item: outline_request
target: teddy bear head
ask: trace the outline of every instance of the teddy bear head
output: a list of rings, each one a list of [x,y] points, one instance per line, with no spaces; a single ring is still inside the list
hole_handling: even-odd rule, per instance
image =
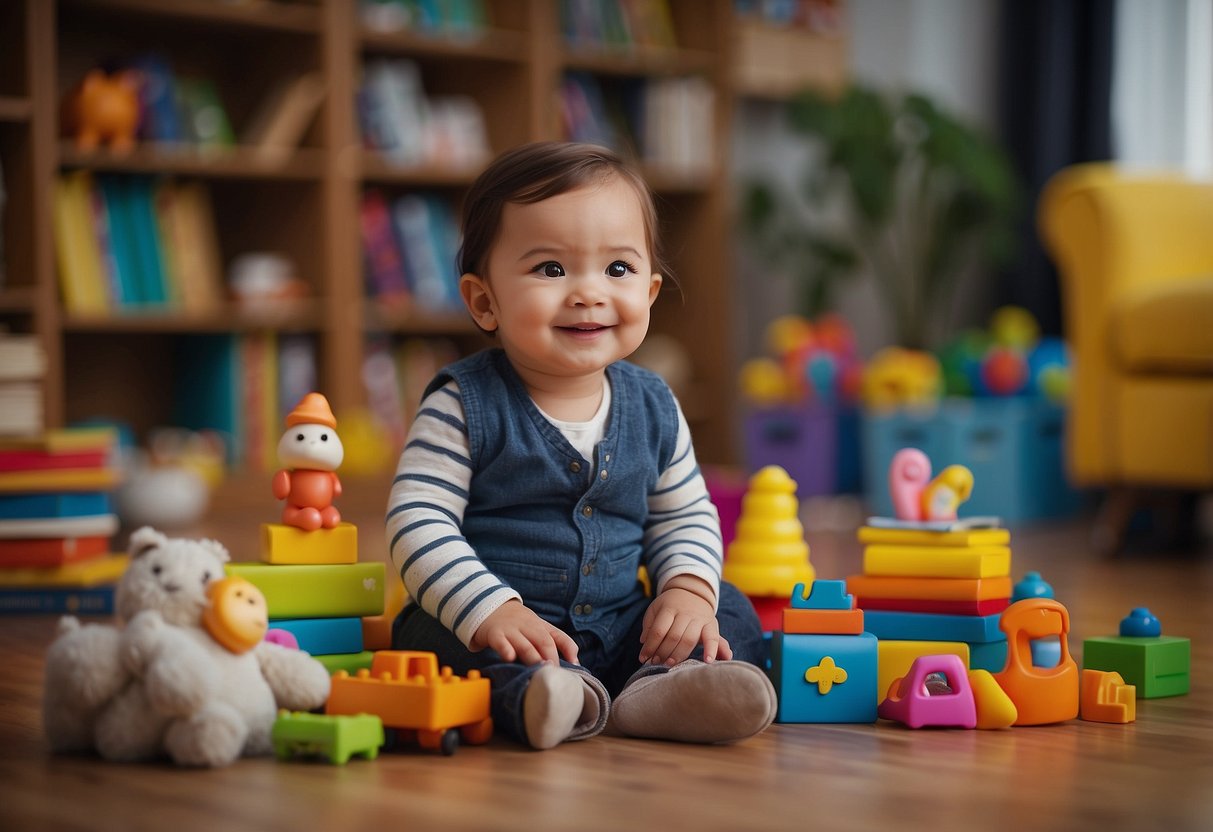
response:
[[[156,610],[167,623],[182,626],[196,625],[210,602],[207,593],[208,584],[224,577],[224,565],[230,558],[225,546],[213,540],[169,538],[157,530],[144,526],[131,535],[128,549],[131,560],[117,587],[115,602],[119,618],[126,622],[142,610]]]

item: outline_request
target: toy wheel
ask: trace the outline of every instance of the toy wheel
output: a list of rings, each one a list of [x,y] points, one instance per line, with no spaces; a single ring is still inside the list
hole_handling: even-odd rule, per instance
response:
[[[488,742],[492,735],[493,729],[493,723],[491,718],[486,718],[479,722],[464,726],[460,730],[461,739],[469,745],[479,745]]]
[[[417,743],[424,749],[433,751],[441,749],[443,741],[443,732],[436,730],[419,729],[417,732]]]
[[[458,748],[460,740],[459,733],[456,729],[449,729],[442,733],[440,748],[441,753],[445,756],[450,756],[454,754]]]

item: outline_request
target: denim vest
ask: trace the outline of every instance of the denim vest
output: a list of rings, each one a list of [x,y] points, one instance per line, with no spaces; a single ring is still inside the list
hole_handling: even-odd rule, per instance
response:
[[[603,441],[596,446],[593,463],[584,459],[534,405],[523,383],[500,348],[480,352],[446,367],[429,385],[426,396],[454,378],[459,386],[469,439],[473,472],[462,530],[485,566],[520,593],[526,605],[547,621],[567,631],[590,631],[608,644],[622,638],[644,607],[644,592],[637,578],[648,511],[647,499],[675,451],[678,426],[676,404],[666,384],[657,375],[622,361],[606,368],[612,395]]]

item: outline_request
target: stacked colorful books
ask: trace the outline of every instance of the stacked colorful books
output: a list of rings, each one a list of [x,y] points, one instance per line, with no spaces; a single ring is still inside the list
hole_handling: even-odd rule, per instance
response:
[[[300,649],[305,650],[333,672],[343,669],[352,673],[363,667],[369,668],[373,657],[363,638],[363,616],[382,616],[385,605],[385,566],[383,562],[358,562],[357,531],[353,524],[342,522],[333,528],[308,531],[281,524],[263,524],[260,562],[229,562],[226,573],[242,576],[257,586],[267,599],[271,630],[289,633]]]
[[[111,554],[110,539],[120,525],[112,510],[110,494],[120,479],[112,458],[117,436],[115,429],[90,427],[49,431],[32,438],[0,438],[0,614],[46,613],[107,614],[113,613],[114,587],[126,564],[125,555]]]
[[[894,679],[904,675],[917,656],[950,653],[960,656],[970,668],[1001,672],[1007,656],[1006,636],[999,628],[1001,613],[1009,604],[1012,593],[1010,532],[986,518],[982,528],[963,523],[923,523],[873,518],[857,532],[860,543],[864,543],[863,574],[848,577],[847,588],[864,612],[865,629],[879,638],[879,683],[882,697]]]

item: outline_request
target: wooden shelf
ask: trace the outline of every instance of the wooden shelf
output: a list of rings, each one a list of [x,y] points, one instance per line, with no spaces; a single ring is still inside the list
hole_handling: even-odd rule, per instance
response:
[[[26,286],[14,286],[12,287],[0,288],[0,312],[19,313],[33,313],[36,307],[36,291],[34,287]]]
[[[319,331],[323,326],[321,309],[317,300],[276,302],[261,309],[244,309],[233,306],[211,313],[200,314],[161,308],[153,309],[133,309],[105,315],[68,314],[64,316],[62,327],[64,331],[82,333],[235,333],[268,330],[299,332]]]
[[[108,150],[80,151],[69,142],[63,142],[59,150],[59,166],[66,169],[86,169],[101,172],[172,174],[217,178],[268,180],[318,180],[324,172],[325,157],[323,151],[307,148],[295,150],[285,157],[266,157],[253,148],[244,147],[222,148],[201,148],[190,145],[141,145],[127,153],[116,153]]]
[[[274,2],[270,0],[242,4],[218,2],[213,0],[78,0],[61,0],[61,16],[77,10],[103,12],[110,18],[114,16],[141,17],[171,22],[215,25],[315,35],[322,31],[322,18],[320,7],[296,3]]]
[[[440,311],[436,312],[419,309],[409,304],[396,309],[373,301],[367,303],[366,324],[368,331],[388,332],[416,335],[444,335],[459,336],[477,334],[478,330],[465,312]]]
[[[456,188],[469,186],[482,168],[460,168],[425,166],[410,166],[394,164],[391,160],[375,152],[362,153],[361,174],[363,181],[369,184],[387,184],[401,186],[431,188]]]
[[[599,75],[630,76],[709,74],[719,63],[719,57],[713,53],[697,50],[648,47],[626,48],[603,48],[592,46],[572,47],[565,45],[561,59],[565,69],[588,71]]]
[[[26,97],[0,95],[0,122],[27,122],[32,117],[33,109],[33,101]]]

